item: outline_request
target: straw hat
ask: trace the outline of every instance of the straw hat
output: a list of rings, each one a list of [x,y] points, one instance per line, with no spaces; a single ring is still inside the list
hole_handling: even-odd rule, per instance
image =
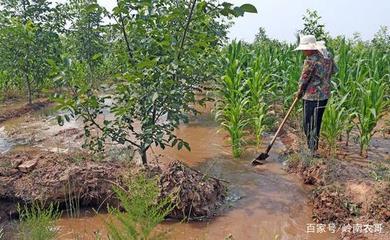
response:
[[[298,46],[294,51],[303,50],[318,50],[326,59],[328,56],[328,52],[324,41],[317,41],[314,35],[300,35],[300,42]]]
[[[299,46],[293,51],[304,50],[318,50],[323,46],[325,46],[317,42],[315,36],[313,35],[300,35],[300,41]]]

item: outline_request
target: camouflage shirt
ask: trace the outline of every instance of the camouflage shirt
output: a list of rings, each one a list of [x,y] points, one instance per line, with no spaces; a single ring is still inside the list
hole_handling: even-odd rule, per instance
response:
[[[321,54],[317,53],[307,57],[304,62],[302,73],[299,82],[299,91],[303,91],[303,99],[308,100],[324,100],[329,98],[331,93],[331,78],[333,74],[337,72],[337,68],[334,62],[332,57],[328,58],[324,58]]]

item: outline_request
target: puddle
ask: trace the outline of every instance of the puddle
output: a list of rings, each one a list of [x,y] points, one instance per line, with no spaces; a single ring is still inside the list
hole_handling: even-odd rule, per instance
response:
[[[35,112],[26,114],[21,117],[10,119],[1,123],[0,124],[0,155],[13,150],[21,150],[25,149],[38,148],[49,151],[62,152],[66,152],[71,148],[76,148],[80,147],[80,142],[75,142],[72,138],[67,139],[66,136],[55,136],[61,131],[65,131],[71,129],[78,129],[82,130],[82,122],[73,120],[69,122],[65,122],[64,126],[59,126],[57,122],[55,114],[58,113],[54,107],[47,107]]]
[[[7,152],[12,148],[12,144],[8,139],[6,135],[4,127],[0,127],[0,154],[3,154]]]

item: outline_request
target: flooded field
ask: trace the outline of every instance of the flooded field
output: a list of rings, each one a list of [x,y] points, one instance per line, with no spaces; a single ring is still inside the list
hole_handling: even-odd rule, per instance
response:
[[[154,157],[164,164],[175,159],[180,160],[208,175],[227,181],[229,190],[227,203],[214,219],[191,222],[166,221],[158,227],[158,231],[167,232],[168,239],[222,239],[231,236],[235,239],[336,239],[335,235],[324,234],[310,235],[306,233],[306,226],[313,222],[311,215],[311,208],[308,204],[308,194],[310,189],[302,184],[295,176],[287,174],[283,169],[283,165],[279,155],[286,148],[281,142],[277,142],[268,163],[262,166],[252,167],[249,163],[256,153],[255,149],[247,149],[246,153],[240,159],[233,159],[230,153],[230,148],[227,143],[226,134],[219,130],[212,114],[204,113],[193,118],[189,124],[183,124],[177,132],[178,136],[185,139],[190,143],[192,151],[170,149],[162,150],[153,147],[149,153],[150,157]],[[80,141],[74,141],[74,136],[68,139],[59,132],[76,131],[70,129],[80,129],[81,123],[74,121],[67,123],[63,128],[58,126],[51,110],[45,109],[32,115],[6,122],[0,125],[1,132],[0,139],[2,152],[26,148],[38,148],[50,151],[70,151],[79,147]],[[103,213],[96,215],[92,210],[86,212],[81,218],[63,218],[58,221],[58,226],[60,231],[58,239],[94,239],[98,235],[105,237],[106,233],[104,222],[107,216]],[[269,141],[267,136],[263,142]]]

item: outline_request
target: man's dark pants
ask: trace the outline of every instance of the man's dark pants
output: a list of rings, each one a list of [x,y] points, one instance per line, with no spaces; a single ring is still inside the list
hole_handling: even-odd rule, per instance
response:
[[[311,151],[315,151],[318,149],[318,145],[322,120],[326,105],[328,101],[327,99],[325,100],[316,101],[308,100],[303,100],[303,122],[304,130],[307,140],[308,147]]]

